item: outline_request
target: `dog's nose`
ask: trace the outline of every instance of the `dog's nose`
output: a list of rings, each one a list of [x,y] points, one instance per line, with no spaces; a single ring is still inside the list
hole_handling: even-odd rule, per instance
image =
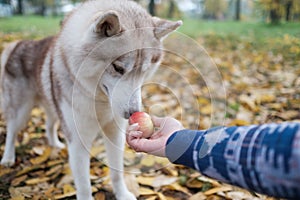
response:
[[[124,117],[127,119],[129,119],[132,114],[139,111],[135,110],[129,110],[131,111],[127,111],[124,113]]]
[[[127,110],[124,114],[124,118],[127,119],[129,119],[131,115],[129,111],[128,113]]]

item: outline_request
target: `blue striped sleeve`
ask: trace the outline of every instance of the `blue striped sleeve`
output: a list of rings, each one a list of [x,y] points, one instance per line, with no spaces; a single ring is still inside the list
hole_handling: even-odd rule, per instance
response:
[[[170,161],[177,164],[182,164],[193,168],[205,175],[212,178],[264,194],[280,198],[300,198],[300,123],[284,123],[280,124],[271,124],[235,127],[218,127],[210,129],[206,131],[186,130],[179,131],[173,134],[168,140],[166,148],[166,154]]]

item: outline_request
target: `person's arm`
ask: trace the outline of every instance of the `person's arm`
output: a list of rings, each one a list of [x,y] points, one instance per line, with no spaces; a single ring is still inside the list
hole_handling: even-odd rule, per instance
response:
[[[193,168],[205,175],[212,178],[258,192],[272,196],[286,198],[300,198],[300,123],[284,123],[282,124],[269,124],[258,126],[226,127],[213,128],[206,131],[180,130],[171,135],[168,139],[165,153],[170,161],[177,164],[182,164]]]

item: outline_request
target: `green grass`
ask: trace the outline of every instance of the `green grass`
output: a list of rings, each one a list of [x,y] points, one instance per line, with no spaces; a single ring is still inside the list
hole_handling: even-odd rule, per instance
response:
[[[13,16],[15,17],[5,18],[0,18],[0,32],[7,33],[22,33],[31,35],[36,36],[45,36],[52,35],[58,32],[59,28],[59,25],[62,18],[60,17],[53,17],[31,16]]]
[[[300,38],[300,23],[288,23],[276,25],[267,24],[258,22],[247,22],[225,21],[207,21],[192,19],[183,19],[183,26],[179,30],[179,31],[192,37],[195,37],[203,35],[214,34],[222,36],[232,35],[237,36],[255,39],[264,39],[267,37],[273,38],[277,37],[281,37],[287,34],[296,37]]]
[[[281,37],[286,34],[296,37],[300,38],[300,23],[288,23],[276,25],[270,25],[262,23],[256,22],[247,22],[225,21],[207,21],[196,19],[191,19],[187,18],[183,20],[184,24],[179,30],[179,31],[192,37],[203,36],[203,35],[214,34],[218,36],[237,36],[241,38],[264,39],[267,37],[275,38],[276,37]],[[59,25],[62,17],[52,17],[30,16],[15,16],[8,18],[0,18],[0,32],[7,33],[22,33],[31,35],[36,36],[44,36],[51,35],[57,33],[59,29]]]

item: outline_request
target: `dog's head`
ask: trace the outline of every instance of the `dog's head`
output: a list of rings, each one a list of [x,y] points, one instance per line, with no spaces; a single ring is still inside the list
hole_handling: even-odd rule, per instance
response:
[[[93,66],[88,66],[82,71],[89,80],[97,79],[97,85],[103,95],[107,97],[113,110],[114,114],[127,119],[133,113],[141,109],[141,87],[144,80],[155,72],[161,61],[163,53],[162,48],[162,41],[166,36],[179,27],[183,23],[180,21],[174,22],[150,16],[145,10],[132,1],[112,1],[111,5],[104,8],[94,2],[94,6],[90,6],[93,14],[88,21],[88,25],[84,29],[83,33],[78,38],[78,45],[82,54],[88,58],[87,63]],[[88,20],[81,17],[77,20]],[[74,37],[78,34],[75,29]],[[102,7],[100,11],[98,7]]]

